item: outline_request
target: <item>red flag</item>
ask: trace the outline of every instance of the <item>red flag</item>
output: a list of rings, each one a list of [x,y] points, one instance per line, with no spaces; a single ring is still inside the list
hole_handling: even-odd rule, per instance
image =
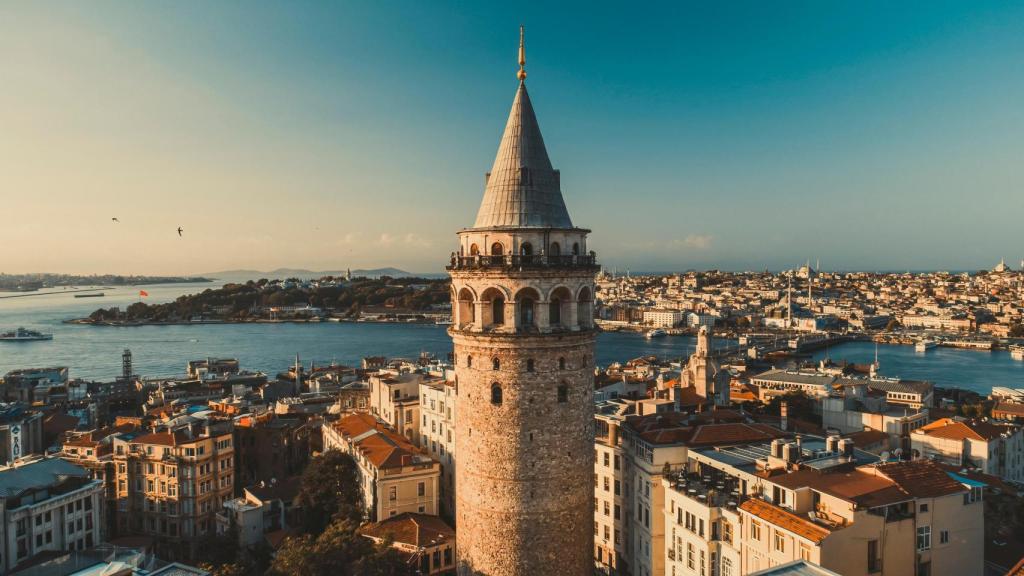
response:
[[[139,292],[139,296],[142,297],[147,297],[150,295],[144,290],[140,290]]]

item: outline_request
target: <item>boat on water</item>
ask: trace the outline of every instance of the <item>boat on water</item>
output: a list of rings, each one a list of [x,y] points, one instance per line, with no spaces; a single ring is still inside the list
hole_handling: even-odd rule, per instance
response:
[[[645,333],[646,339],[650,339],[667,336],[669,334],[665,330],[658,328],[649,331]]]
[[[920,340],[915,343],[915,352],[926,352],[938,346],[938,342],[934,340],[928,339]]]
[[[106,295],[105,294],[101,292],[99,293],[76,294],[73,296],[76,298],[86,298],[99,297],[103,297]]]
[[[1024,345],[1010,345],[1009,348],[1010,355],[1012,359],[1016,360],[1020,360],[1024,361]]]
[[[53,335],[40,332],[19,327],[16,330],[8,332],[0,333],[0,341],[28,341],[51,340],[53,339]]]

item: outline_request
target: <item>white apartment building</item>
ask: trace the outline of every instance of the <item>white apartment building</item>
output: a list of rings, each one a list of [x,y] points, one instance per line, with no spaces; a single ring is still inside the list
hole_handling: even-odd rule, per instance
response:
[[[982,472],[1011,481],[1024,482],[1024,427],[1012,424],[996,424],[981,420],[966,420],[960,421],[948,418],[942,418],[915,430],[910,436],[914,457],[933,459],[955,466],[975,467]]]
[[[441,515],[453,520],[455,513],[455,438],[456,414],[455,389],[453,380],[429,379],[420,382],[419,397],[421,419],[420,426],[420,448],[441,464],[440,492],[439,496]]]
[[[663,309],[653,309],[643,311],[643,323],[647,326],[669,328],[674,327],[684,320],[684,312],[679,310]]]
[[[4,543],[0,551],[0,573],[7,573],[20,564],[43,552],[60,552],[90,548],[100,543],[101,511],[103,504],[103,481],[94,479],[89,471],[59,458],[33,460],[0,469],[0,542]]]

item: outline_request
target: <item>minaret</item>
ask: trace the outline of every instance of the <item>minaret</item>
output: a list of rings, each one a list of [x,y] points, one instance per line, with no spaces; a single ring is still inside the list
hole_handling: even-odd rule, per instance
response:
[[[453,323],[449,331],[454,343],[457,424],[456,431],[456,509],[458,574],[496,576],[559,574],[579,576],[593,573],[593,505],[594,428],[593,416],[594,332],[592,306],[597,263],[586,247],[588,230],[573,226],[561,194],[559,173],[551,165],[525,84],[525,54],[521,27],[519,54],[518,87],[493,166],[487,175],[484,195],[473,227],[459,231],[460,246],[448,268],[452,281]]]

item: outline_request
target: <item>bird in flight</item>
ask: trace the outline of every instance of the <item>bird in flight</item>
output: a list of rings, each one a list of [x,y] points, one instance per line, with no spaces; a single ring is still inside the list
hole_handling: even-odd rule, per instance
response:
[[[183,230],[182,227],[179,226],[177,229],[177,231],[179,235],[180,238],[182,235]]]
[[[118,218],[113,216],[112,221],[120,223],[118,222],[120,222]]]

